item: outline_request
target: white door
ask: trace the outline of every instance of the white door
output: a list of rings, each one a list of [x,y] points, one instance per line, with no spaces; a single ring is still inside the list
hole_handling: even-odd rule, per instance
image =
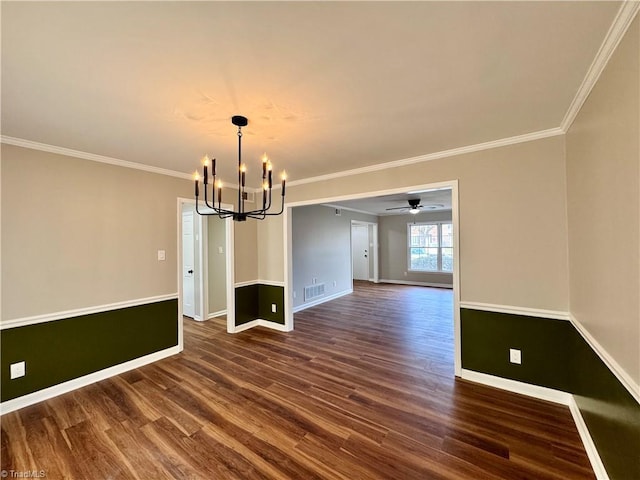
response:
[[[183,315],[191,317],[195,317],[195,288],[194,265],[195,256],[194,251],[194,211],[184,211],[182,214],[182,229],[183,287]]]
[[[352,227],[352,250],[353,272],[353,279],[358,280],[369,280],[369,227],[366,225],[353,224]]]

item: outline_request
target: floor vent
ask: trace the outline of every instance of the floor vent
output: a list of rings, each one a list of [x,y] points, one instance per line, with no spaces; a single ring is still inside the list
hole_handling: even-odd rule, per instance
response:
[[[320,297],[325,295],[325,283],[317,284],[304,287],[304,300],[307,301]]]

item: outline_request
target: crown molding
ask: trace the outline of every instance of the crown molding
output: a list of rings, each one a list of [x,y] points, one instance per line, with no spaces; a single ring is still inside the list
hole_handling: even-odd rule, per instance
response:
[[[361,174],[405,166],[429,161],[444,158],[470,153],[516,144],[537,140],[560,135],[565,133],[560,127],[554,128],[501,139],[457,148],[414,157],[387,162],[354,169],[347,170],[288,182],[287,186],[294,186]]]
[[[611,57],[640,9],[640,1],[636,0],[624,0],[587,73],[561,123],[560,127],[565,134],[568,131]]]
[[[192,180],[192,175],[185,173],[138,163],[101,155],[76,150],[13,137],[2,135],[0,138],[1,143],[26,148],[72,157],[129,168],[170,176],[178,178]]]

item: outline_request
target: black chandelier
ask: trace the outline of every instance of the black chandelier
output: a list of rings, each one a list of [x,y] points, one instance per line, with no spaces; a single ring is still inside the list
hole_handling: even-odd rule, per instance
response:
[[[230,210],[221,207],[223,185],[221,180],[216,181],[216,159],[211,160],[206,155],[203,160],[203,178],[204,200],[207,207],[213,211],[207,212],[202,212],[198,209],[199,187],[200,179],[199,174],[195,172],[195,188],[196,210],[199,215],[217,215],[223,219],[232,217],[234,221],[244,221],[248,218],[263,220],[268,216],[275,216],[283,213],[286,181],[286,173],[282,172],[281,191],[281,207],[279,212],[273,213],[268,212],[271,207],[272,191],[272,165],[265,153],[262,158],[262,208],[246,211],[245,206],[246,195],[245,186],[246,165],[242,163],[241,154],[242,128],[248,124],[248,118],[237,115],[232,117],[232,123],[238,127],[238,201],[237,205],[238,211]],[[211,204],[208,198],[209,170],[209,163],[211,162],[212,187]]]

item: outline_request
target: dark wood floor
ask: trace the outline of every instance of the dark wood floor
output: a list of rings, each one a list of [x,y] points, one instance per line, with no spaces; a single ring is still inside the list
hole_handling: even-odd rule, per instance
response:
[[[359,284],[354,294],[301,312],[295,316],[295,331],[287,334],[260,328],[233,335],[225,334],[225,321],[185,322],[185,349],[184,353],[3,416],[2,421],[2,470],[45,470],[47,478],[100,479],[130,478],[275,479],[571,479],[594,478],[568,408],[459,380],[453,378],[452,294],[447,290],[400,286]]]

